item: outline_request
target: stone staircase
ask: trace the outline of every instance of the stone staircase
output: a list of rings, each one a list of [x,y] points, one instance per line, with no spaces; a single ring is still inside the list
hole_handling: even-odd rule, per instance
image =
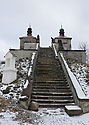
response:
[[[61,65],[59,61],[56,59],[55,58],[54,52],[53,52],[52,48],[40,48],[38,55],[38,59],[35,70],[35,78],[32,90],[32,101],[38,102],[40,107],[64,107],[66,105],[73,105],[75,104],[73,98],[72,93],[69,86],[66,78]]]

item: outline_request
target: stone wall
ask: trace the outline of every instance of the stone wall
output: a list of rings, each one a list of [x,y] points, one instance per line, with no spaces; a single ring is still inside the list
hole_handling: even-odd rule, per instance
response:
[[[35,46],[36,46],[37,43],[39,43],[41,41],[36,38],[36,37],[20,37],[20,49],[31,49],[31,48],[34,49]],[[35,46],[33,46],[33,43]],[[27,46],[26,44],[28,44]],[[27,47],[28,46],[28,47]],[[32,47],[33,47],[33,48]]]
[[[37,45],[37,43],[24,43],[24,49],[35,49]]]
[[[31,57],[31,56],[33,52],[37,52],[37,50],[33,49],[35,50],[30,49],[32,50],[28,49],[30,50],[26,50],[14,49],[10,49],[10,51],[16,55],[16,60],[23,59],[21,58]]]
[[[64,37],[60,38],[62,37],[56,37],[56,39],[55,37],[53,41],[54,43],[52,44],[55,44],[57,51],[60,49],[60,40],[62,43],[63,49],[66,50],[71,50],[71,38]]]
[[[68,60],[68,58],[77,60],[79,62],[86,63],[86,51],[84,50],[62,50],[64,51],[60,51],[58,52],[62,52],[66,60],[67,58]]]

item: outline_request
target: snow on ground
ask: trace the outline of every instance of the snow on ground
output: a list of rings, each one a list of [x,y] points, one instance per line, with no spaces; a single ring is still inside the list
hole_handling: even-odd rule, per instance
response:
[[[5,124],[10,125],[15,125],[20,123],[16,121],[14,121],[15,115],[16,114],[7,110],[6,112],[1,112],[0,115],[0,125],[7,125]]]
[[[0,125],[35,125],[33,124],[37,123],[37,119],[39,119],[39,116],[35,113],[32,112],[28,110],[24,110],[23,107],[22,109],[18,103],[15,102],[17,101],[10,99],[12,98],[6,98],[2,95],[0,95]]]
[[[31,59],[30,58],[26,58],[24,59],[20,59],[20,60],[16,62],[17,74],[17,78],[18,76],[17,80],[9,84],[2,84],[1,82],[0,87],[0,93],[2,93],[4,97],[9,98],[11,97],[12,98],[17,101],[18,101],[20,96],[21,96],[22,88],[23,90],[25,82],[27,75],[29,66],[31,62]],[[2,66],[1,67],[2,69]]]
[[[61,56],[64,62],[66,68],[68,72],[68,76],[69,75],[75,89],[77,94],[78,98],[83,99],[87,99],[87,98],[84,92],[82,91],[81,86],[76,78],[76,77],[71,70],[66,62],[66,60],[64,58],[62,53],[61,52]]]
[[[25,117],[25,114],[24,115],[24,116],[22,115],[21,117],[24,117],[28,120],[29,118],[31,121],[31,123],[26,122],[25,120],[19,119],[19,117],[17,118],[16,119],[16,114],[18,114],[18,112],[14,113],[7,110],[6,112],[1,112],[0,115],[0,125],[7,125],[5,124],[10,125],[89,125],[89,113],[79,116],[74,116],[72,117],[68,116],[64,110],[65,109],[59,109],[61,108],[55,109],[49,109],[43,108],[45,109],[39,109],[39,111],[37,112],[32,111],[28,111],[32,116],[29,117],[29,115]],[[33,117],[34,116],[36,117]]]
[[[79,82],[80,85],[86,96],[89,97],[89,65],[81,63],[79,63],[73,60],[69,61],[68,60],[69,65],[71,69],[71,70],[76,77]]]
[[[42,118],[38,119],[38,123],[40,123],[37,125],[89,125],[89,113],[79,116],[76,116],[72,117],[68,116],[64,110],[65,109],[60,109],[60,108],[52,110],[53,109],[47,109],[43,108],[45,109],[40,109],[37,114],[41,116],[40,117]]]
[[[19,102],[19,98],[21,95],[23,87],[24,89],[25,80],[27,76],[28,70],[29,67],[31,62],[31,58],[29,59],[30,58],[26,58],[24,59],[20,59],[20,60],[16,62],[16,67],[18,71],[17,73],[18,79],[15,81],[9,84],[4,84],[0,83],[0,125],[13,125],[11,124],[16,125],[18,124],[23,125],[28,125],[34,123],[34,119],[36,119],[36,115],[32,113],[27,111],[27,110],[22,109],[19,105],[18,100]],[[3,67],[1,64],[0,66],[1,72]]]

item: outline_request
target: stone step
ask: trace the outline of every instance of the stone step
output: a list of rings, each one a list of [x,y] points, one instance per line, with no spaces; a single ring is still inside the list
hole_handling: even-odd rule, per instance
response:
[[[55,71],[54,72],[47,70],[49,71],[39,71],[35,72],[36,76],[40,76],[38,77],[42,76],[47,77],[45,76],[50,77],[60,78],[61,80],[61,78],[64,79],[66,79],[65,75],[63,73],[59,73]]]
[[[59,92],[61,93],[57,92],[36,92],[32,91],[32,95],[42,95],[55,96],[72,96],[72,93],[70,92]]]
[[[58,69],[62,68],[62,66],[56,62],[54,62],[50,64],[51,63],[47,64],[49,63],[45,64],[40,62],[35,66],[38,68],[60,68]]]
[[[66,80],[66,78],[62,76],[56,76],[49,74],[40,74],[42,75],[37,75],[35,78],[36,81],[44,81],[42,82],[46,81],[44,82],[49,81],[57,81],[55,80],[59,81],[57,79],[61,78],[59,79],[62,80]]]
[[[34,81],[34,85],[35,84],[41,85],[39,84],[48,85],[65,85],[69,83],[65,80],[61,80],[59,81],[44,81],[46,82],[41,81],[37,82],[38,81]]]
[[[36,68],[54,68],[52,67],[56,68],[60,68],[61,66],[62,65],[58,65],[54,63],[55,64],[38,64],[37,63]]]
[[[36,82],[39,82],[44,81],[42,82],[51,81],[57,81],[66,80],[66,78],[59,78],[61,79],[57,78],[49,78],[45,76],[41,77],[43,76],[39,77],[36,76],[35,79]]]
[[[34,91],[37,92],[71,92],[71,90],[69,89],[33,89],[33,93]]]
[[[56,73],[60,74],[64,74],[64,72],[62,71],[59,72],[58,69],[52,68],[37,68],[37,71],[35,71],[40,73],[41,72],[45,72],[49,71],[51,73],[57,74]],[[60,70],[61,70],[61,69],[60,68]]]
[[[43,89],[41,90],[46,89],[51,89],[49,90],[54,89],[70,89],[70,87],[68,86],[33,86],[33,89]]]
[[[39,84],[41,85],[34,84],[33,87],[34,88],[38,88],[42,89],[40,88],[46,89],[50,88],[48,89],[52,88],[50,89],[61,89],[59,88],[63,89],[61,88],[67,88],[65,89],[70,88],[69,85],[64,86],[66,85],[43,85]]]
[[[58,86],[56,87],[64,86],[62,87],[67,86],[67,87],[70,86],[66,83],[62,83],[64,84],[60,83],[57,84],[53,83],[54,84],[46,83],[47,84],[42,83],[35,83],[34,82],[33,87],[35,86],[42,87],[42,86],[45,87],[49,86],[48,87],[52,86],[55,87]]]
[[[78,106],[76,105],[72,105],[74,106],[65,106],[65,111],[66,111],[68,115],[73,116],[75,116],[83,114],[83,113],[82,109]]]
[[[61,69],[56,68],[58,69],[52,68],[37,68],[36,67],[37,71],[42,72],[40,71],[45,72],[47,72],[49,69],[49,72],[62,74],[63,73],[64,75],[64,72],[60,70],[63,70],[60,68]],[[61,71],[58,71],[59,70]]]
[[[58,108],[62,108],[60,107],[64,108],[66,106],[64,105],[69,106],[70,106],[71,104],[71,106],[76,104],[74,103],[69,103],[63,104],[65,103],[61,104],[63,103],[60,104],[50,103],[39,103],[39,107],[42,108],[55,108],[53,107]]]
[[[50,64],[46,63],[48,64],[41,63],[43,64],[40,63],[36,65],[36,68],[54,68],[58,69],[56,68],[62,69],[62,66],[59,64],[55,62]]]
[[[63,77],[65,77],[64,73],[59,73],[59,72],[47,69],[48,70],[39,70],[35,72],[38,76],[38,73],[40,75],[47,74],[56,76],[61,77],[65,78]]]
[[[47,64],[45,63],[45,64],[40,64],[39,61],[38,62],[36,66],[38,66],[38,67],[48,67],[48,66],[63,67],[61,66],[61,63],[56,61],[55,59],[53,59],[54,60],[54,63],[53,64]],[[57,65],[59,63],[59,65]],[[38,59],[39,60],[39,59]]]
[[[43,65],[42,67],[40,66],[41,67],[37,66],[36,67],[37,70],[44,69],[42,70],[46,69],[44,70],[48,69],[53,70],[51,69],[55,70],[62,69],[61,65],[60,67],[58,66],[53,66],[52,64],[52,67],[50,63],[49,66],[44,67]],[[56,65],[57,65],[57,64],[56,63]]]
[[[60,63],[58,64],[59,63],[55,61],[54,63],[48,64],[49,63],[45,64],[40,64],[38,61],[38,65],[37,63],[36,67],[41,68],[51,68],[49,67],[54,68],[52,67],[57,68],[62,68],[61,64]]]
[[[68,83],[67,80],[60,80],[56,81],[45,81],[47,82],[39,81],[40,82],[34,81],[34,84],[39,84],[37,85],[42,84],[57,84],[55,85],[59,84],[64,85],[62,84],[67,84]]]
[[[47,56],[46,58],[38,58],[38,64],[55,64],[55,60],[48,58],[47,60]]]
[[[49,75],[49,77],[52,76],[56,77],[60,77],[65,78],[65,77],[64,73],[58,73],[55,71],[53,72],[48,70],[46,71],[40,71],[34,72],[38,75],[36,76],[40,75],[41,75],[41,76],[45,74]]]
[[[57,96],[53,95],[55,96],[49,95],[51,96],[47,95],[49,96],[45,95],[32,95],[32,98],[35,99],[52,99],[56,100],[67,99],[73,99],[73,96],[67,96],[69,95],[65,96]]]
[[[57,103],[55,104],[59,103],[57,104],[61,103],[59,104],[63,103],[61,104],[65,103],[63,104],[70,103],[74,103],[74,100],[70,99],[72,100],[60,100],[48,99],[33,99],[31,100],[39,103]]]
[[[47,69],[53,70],[51,69],[55,70],[58,69],[56,70],[61,69],[62,69],[61,65],[59,68],[59,66],[55,66],[54,64],[54,66],[49,64],[50,65],[43,67],[45,66],[36,66],[36,68],[37,70],[44,69],[42,70]],[[56,65],[57,65],[57,64],[56,63]]]
[[[58,80],[56,81],[60,80],[58,81],[62,80],[66,80],[66,77],[64,75],[56,74],[58,75],[54,74],[53,74],[49,72],[41,72],[41,74],[38,74],[34,77],[38,78],[42,78],[41,77],[52,79],[47,81],[55,81]],[[36,75],[36,72],[35,73]],[[53,80],[53,78],[54,78],[54,79]]]
[[[40,83],[37,83],[33,84],[33,87],[66,87],[64,86],[68,87],[70,86],[66,83],[60,84],[61,83],[57,84],[52,84],[48,83],[46,84],[42,83],[44,84]]]

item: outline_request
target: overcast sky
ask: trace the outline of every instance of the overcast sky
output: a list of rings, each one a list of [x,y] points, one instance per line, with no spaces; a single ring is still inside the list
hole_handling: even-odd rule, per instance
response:
[[[80,42],[89,42],[89,0],[0,0],[0,58],[4,58],[3,57],[10,47],[11,48],[19,48],[19,37],[22,36],[26,36],[27,29],[30,23],[31,23],[33,31],[33,36],[37,36],[39,34],[41,38],[41,46],[49,46],[51,42],[51,37],[55,37],[58,36],[58,33],[61,26],[62,24],[65,31],[65,35],[73,38],[72,41],[72,47],[73,49],[77,49]]]

